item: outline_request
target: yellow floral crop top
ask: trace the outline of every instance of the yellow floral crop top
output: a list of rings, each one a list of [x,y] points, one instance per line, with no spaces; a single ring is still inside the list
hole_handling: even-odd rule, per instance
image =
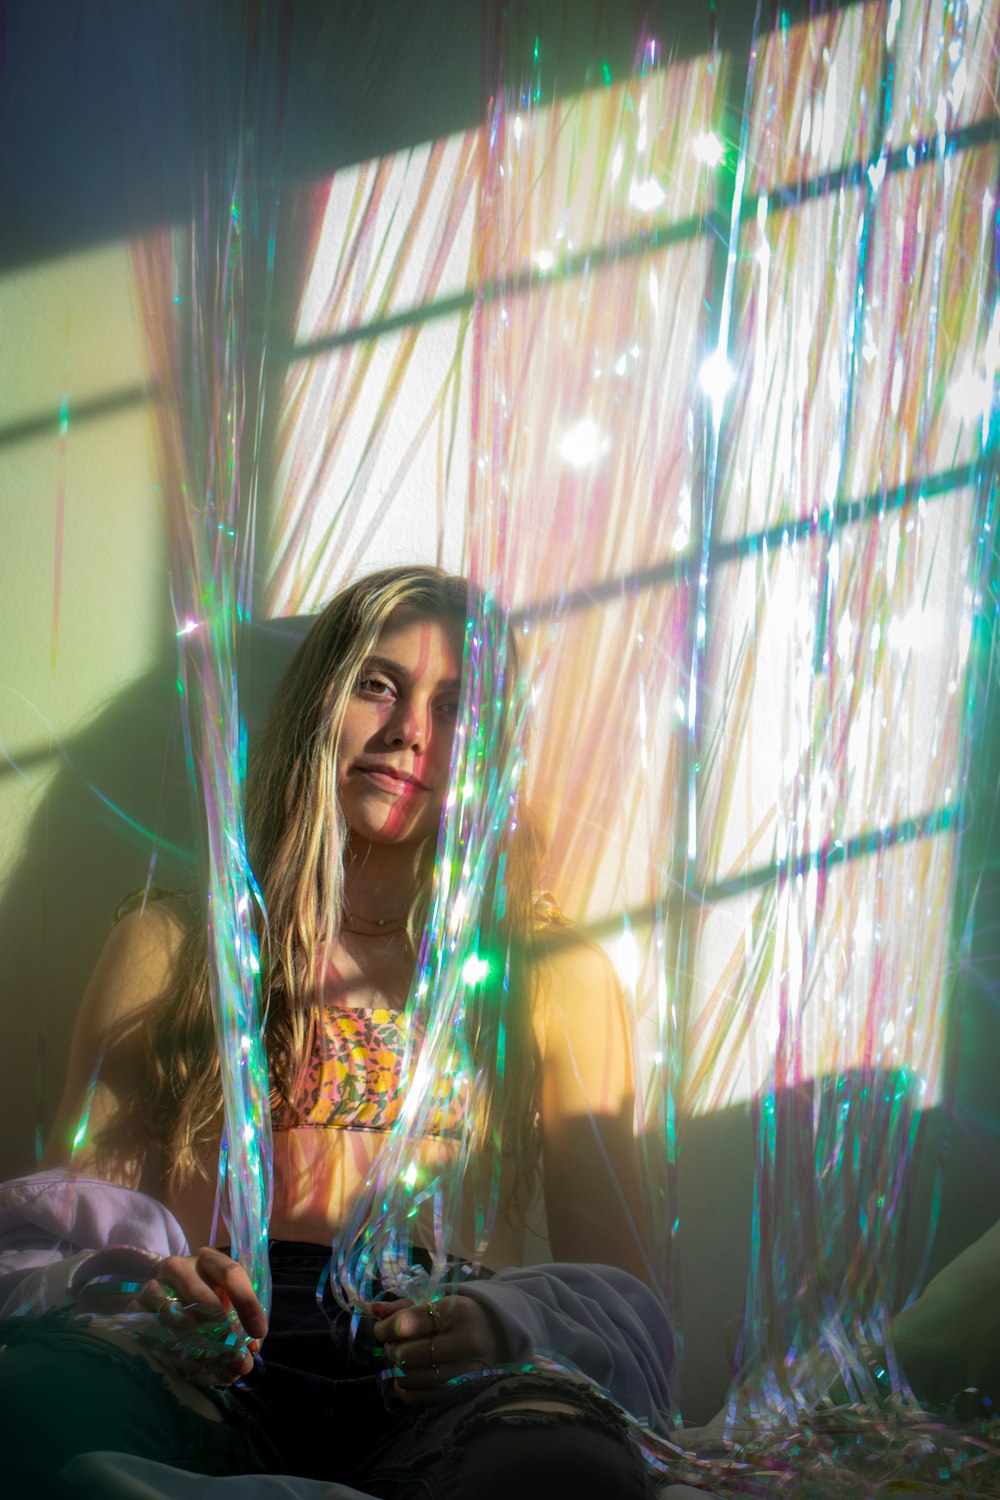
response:
[[[407,1010],[327,1006],[315,1023],[312,1053],[306,1072],[302,1102],[297,1112],[276,1110],[273,1124],[276,1130],[305,1127],[336,1128],[375,1132],[390,1130],[401,1109],[401,1065],[412,1017]],[[435,1109],[428,1134],[432,1137],[458,1137],[461,1132],[461,1103],[445,1078],[435,1082]],[[551,930],[570,926],[553,896],[546,891],[535,898],[537,930]]]
[[[406,1011],[327,1006],[316,1022],[313,1049],[305,1077],[301,1106],[294,1115],[289,1111],[275,1112],[275,1129],[314,1127],[387,1132],[397,1119],[401,1106],[400,1071],[412,1015]],[[445,1079],[434,1086],[437,1106],[430,1132],[431,1136],[456,1136],[461,1130],[460,1104]]]

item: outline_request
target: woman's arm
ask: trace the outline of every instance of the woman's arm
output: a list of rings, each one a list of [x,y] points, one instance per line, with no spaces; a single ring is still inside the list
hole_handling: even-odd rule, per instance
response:
[[[633,1126],[634,1092],[631,1031],[623,995],[614,968],[603,950],[572,933],[561,932],[546,939],[536,974],[537,1029],[543,1058],[541,1119],[544,1183],[550,1240],[554,1261],[593,1262],[620,1267],[652,1286],[655,1280],[649,1256],[639,1159]]]
[[[543,1060],[541,1117],[544,1181],[553,1264],[502,1268],[494,1277],[445,1285],[436,1313],[425,1306],[376,1304],[376,1337],[385,1340],[400,1368],[395,1387],[408,1405],[439,1400],[443,1380],[499,1363],[521,1365],[545,1358],[585,1374],[634,1415],[659,1426],[669,1409],[673,1335],[647,1254],[639,1163],[633,1129],[634,1088],[628,1015],[614,969],[603,951],[570,933],[546,937],[535,975],[535,1031]]]
[[[137,1024],[143,1010],[161,991],[168,978],[183,931],[174,914],[153,908],[145,915],[127,915],[109,936],[81,1002],[73,1033],[64,1089],[40,1172],[0,1185],[0,1308],[38,1311],[76,1301],[89,1277],[108,1271],[106,1252],[112,1249],[122,1280],[140,1281],[157,1271],[161,1257],[187,1253],[183,1230],[161,1204],[137,1191],[144,1164],[141,1130],[130,1130],[123,1104],[141,1082],[142,1055]],[[132,1145],[127,1151],[101,1151],[95,1137],[107,1124]]]
[[[124,1101],[140,1082],[144,1063],[138,1025],[143,1011],[161,994],[171,979],[185,932],[184,904],[171,899],[156,902],[123,918],[110,933],[84,994],[74,1027],[63,1094],[47,1145],[43,1165],[48,1168],[63,1166],[131,1187],[139,1187],[145,1155],[140,1147],[112,1165],[94,1143],[101,1130],[117,1121]]]
[[[137,1023],[144,1007],[158,995],[168,980],[184,928],[166,903],[144,915],[129,915],[115,928],[106,943],[84,995],[74,1028],[65,1087],[41,1171],[0,1185],[0,1312],[37,1310],[74,1301],[85,1280],[105,1267],[97,1257],[110,1247],[116,1247],[124,1279],[139,1280],[165,1256],[188,1253],[184,1231],[164,1205],[138,1191],[146,1153],[138,1144],[123,1152],[99,1150],[94,1139],[104,1125],[120,1125],[124,1140],[141,1141],[141,1130],[130,1130],[121,1114],[125,1100],[140,1084],[143,1059]]]
[[[168,1209],[138,1189],[146,1151],[138,1145],[122,1158],[97,1146],[96,1137],[105,1126],[120,1126],[124,1141],[141,1142],[143,1132],[119,1116],[141,1083],[145,1061],[139,1033],[143,1013],[171,983],[189,916],[184,902],[164,900],[123,918],[110,934],[83,997],[72,1040],[65,1088],[40,1173],[0,1187],[0,1306],[22,1314],[65,1303],[92,1317],[90,1332],[125,1343],[199,1380],[226,1381],[247,1370],[253,1361],[232,1328],[231,1308],[249,1336],[263,1337],[267,1322],[245,1271],[227,1255],[208,1246],[190,1255],[182,1228]],[[114,1319],[125,1315],[127,1324],[120,1329]],[[172,1340],[164,1335],[166,1311]]]

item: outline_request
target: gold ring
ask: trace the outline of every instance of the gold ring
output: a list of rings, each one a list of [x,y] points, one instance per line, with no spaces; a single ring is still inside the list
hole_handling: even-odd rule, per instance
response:
[[[431,1300],[426,1306],[428,1315],[431,1321],[432,1327],[436,1328],[439,1316],[436,1301]]]

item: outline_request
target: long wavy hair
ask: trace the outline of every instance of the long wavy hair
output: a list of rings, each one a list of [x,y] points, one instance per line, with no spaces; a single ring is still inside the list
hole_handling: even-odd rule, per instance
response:
[[[261,935],[261,968],[272,1110],[293,1125],[299,1117],[300,1086],[313,1046],[325,951],[336,941],[345,918],[344,859],[348,832],[337,795],[337,751],[345,711],[362,669],[393,613],[402,609],[464,629],[470,604],[469,581],[430,567],[397,567],[370,574],[339,593],[316,619],[282,679],[261,732],[251,750],[246,784],[245,813],[249,859],[264,899],[268,925]],[[161,1148],[167,1181],[174,1190],[209,1171],[222,1117],[222,1089],[210,1007],[206,921],[194,921],[185,936],[174,980],[140,1020],[146,1065],[143,1083],[126,1105],[121,1118]],[[471,1018],[470,1045],[488,1080],[484,1116],[475,1122],[477,1140],[501,1140],[503,1156],[513,1159],[514,1201],[527,1207],[536,1182],[539,1152],[535,1126],[540,1096],[540,1069],[531,1016],[531,946],[539,921],[536,896],[543,844],[531,814],[523,806],[499,854],[491,885],[503,870],[503,916],[497,920],[493,941],[508,953],[504,1080],[501,1092],[495,1036],[499,1006],[485,993]],[[430,901],[436,840],[429,838],[422,853],[422,876],[407,920],[415,954]],[[504,678],[516,681],[517,663],[512,639]]]

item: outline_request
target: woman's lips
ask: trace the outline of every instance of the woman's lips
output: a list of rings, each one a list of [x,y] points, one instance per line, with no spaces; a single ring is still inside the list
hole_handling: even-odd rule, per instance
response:
[[[375,786],[396,796],[411,794],[421,790],[426,790],[421,783],[398,776],[390,772],[381,771],[374,768],[358,767],[358,773]]]

